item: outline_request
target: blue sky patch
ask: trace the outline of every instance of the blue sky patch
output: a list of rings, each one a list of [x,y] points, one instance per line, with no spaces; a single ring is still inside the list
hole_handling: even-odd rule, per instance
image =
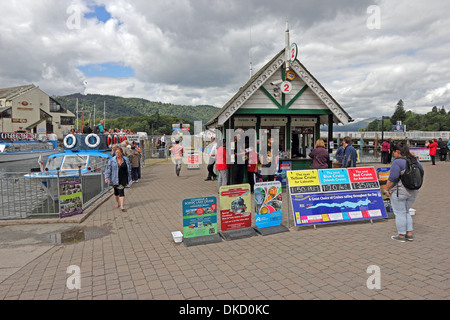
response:
[[[91,64],[83,66],[78,66],[77,68],[84,73],[86,77],[111,77],[116,78],[131,77],[135,75],[134,69],[130,67],[111,63],[106,63],[102,64]]]
[[[111,15],[106,9],[104,5],[100,5],[102,6],[90,6],[88,7],[92,10],[94,10],[90,12],[85,14],[84,16],[86,19],[95,18],[100,21],[104,22],[108,21],[111,17]]]

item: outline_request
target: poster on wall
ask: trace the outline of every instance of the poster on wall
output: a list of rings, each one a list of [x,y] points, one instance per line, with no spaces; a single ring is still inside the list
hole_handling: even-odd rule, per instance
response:
[[[78,177],[69,177],[65,178],[60,178],[59,183],[59,194],[60,214],[60,218],[63,218],[75,215],[82,214],[83,212],[82,203],[83,205],[82,196],[82,190],[81,179]]]
[[[201,197],[199,198],[194,198],[184,199],[182,204],[183,216],[183,232],[184,238],[189,238],[210,235],[217,234],[217,197]]]
[[[387,218],[387,215],[378,180],[374,167],[361,168],[309,170],[294,171],[288,172],[288,176],[290,199],[293,211],[295,225],[299,226],[362,220],[366,219]]]
[[[250,228],[252,223],[251,218],[251,192],[249,184],[241,184],[239,185],[229,185],[220,187],[220,213],[221,231],[227,231],[245,228]]]
[[[255,226],[259,229],[276,226],[280,225],[282,218],[282,184],[278,181],[274,181],[270,182],[266,182],[256,183],[254,187],[255,213]]]

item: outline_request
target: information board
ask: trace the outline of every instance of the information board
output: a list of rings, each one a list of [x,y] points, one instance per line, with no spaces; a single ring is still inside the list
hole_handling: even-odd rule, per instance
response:
[[[380,188],[376,172],[373,167],[359,167],[357,168],[347,168],[293,171],[288,172],[288,178],[290,199],[293,212],[295,225],[298,226],[336,222],[341,222],[380,218],[387,218],[387,215]]]
[[[238,185],[220,186],[220,213],[221,231],[225,231],[251,227],[251,190],[249,184],[242,184]]]
[[[429,154],[429,149],[425,147],[426,148],[419,148],[411,147],[410,150],[411,154],[418,158],[419,161],[431,161],[431,157]]]
[[[187,169],[189,170],[194,169],[200,169],[199,163],[200,157],[199,153],[195,152],[191,153],[189,153],[187,157],[188,157]]]
[[[266,182],[256,183],[254,187],[255,211],[255,226],[260,229],[263,228],[276,226],[280,225],[282,218],[282,184],[278,181],[274,181],[272,182]]]
[[[59,196],[60,214],[60,218],[81,214],[83,213],[82,203],[83,204],[82,198],[82,194],[81,179],[78,177],[69,177],[65,178],[60,178],[59,183]]]
[[[217,234],[217,197],[201,197],[199,198],[194,198],[184,199],[182,204],[183,214],[183,230],[184,238],[189,238]]]

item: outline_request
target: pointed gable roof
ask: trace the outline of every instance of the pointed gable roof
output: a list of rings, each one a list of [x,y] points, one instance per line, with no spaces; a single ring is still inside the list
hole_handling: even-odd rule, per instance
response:
[[[207,123],[207,127],[216,124],[222,127],[226,121],[259,89],[260,89],[267,80],[278,70],[285,64],[285,49],[283,49],[253,76],[249,80]],[[353,120],[348,114],[305,67],[297,59],[290,64],[291,68],[301,80],[303,80],[306,84],[330,111],[333,115],[333,119],[335,123],[347,124]]]
[[[29,84],[31,85],[26,85],[13,87],[5,88],[0,89],[0,99],[3,99],[10,100],[16,96],[29,90],[32,89],[36,88],[34,84]]]

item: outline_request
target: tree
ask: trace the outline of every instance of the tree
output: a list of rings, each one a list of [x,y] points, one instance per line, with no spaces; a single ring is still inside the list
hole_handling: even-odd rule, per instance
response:
[[[391,117],[391,122],[396,125],[397,121],[405,121],[407,116],[403,104],[404,106],[402,99],[400,99],[397,104],[396,107],[394,114]]]

